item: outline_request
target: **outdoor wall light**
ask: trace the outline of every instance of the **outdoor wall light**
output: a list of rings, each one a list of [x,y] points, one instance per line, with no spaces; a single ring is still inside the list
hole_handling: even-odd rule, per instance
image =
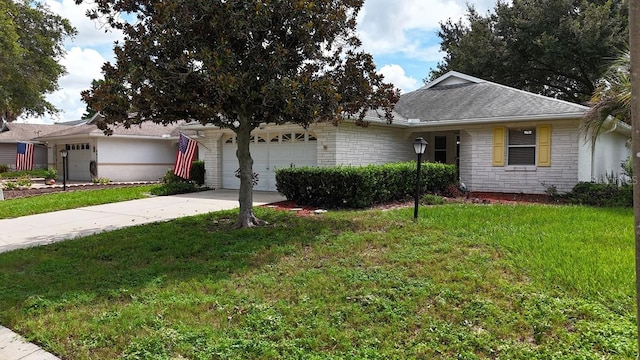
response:
[[[427,147],[428,143],[421,136],[415,139],[413,144],[415,153],[417,154],[417,170],[416,189],[414,211],[414,221],[416,221],[418,217],[418,211],[420,195],[420,191],[421,185],[420,187],[421,167],[421,159]]]

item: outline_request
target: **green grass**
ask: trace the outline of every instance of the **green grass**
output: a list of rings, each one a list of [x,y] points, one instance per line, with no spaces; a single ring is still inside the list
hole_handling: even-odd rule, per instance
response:
[[[60,192],[29,197],[11,199],[0,201],[0,219],[11,218],[74,208],[131,200],[147,197],[151,190],[159,185],[144,185],[140,186],[122,187],[107,189]]]
[[[119,230],[46,246],[0,254],[0,322],[65,359],[272,359],[416,358],[433,359],[635,359],[635,312],[633,214],[630,209],[600,209],[583,207],[482,205],[446,205],[421,209],[419,222],[412,222],[412,208],[388,211],[331,212],[318,217],[300,218],[286,212],[257,208],[258,215],[273,225],[249,230],[231,230],[237,212],[221,212]]]
[[[33,170],[25,171],[27,170],[16,171],[0,172],[0,179],[14,179],[27,176],[28,177],[45,177],[45,175],[47,171],[47,169],[35,169],[37,170]]]

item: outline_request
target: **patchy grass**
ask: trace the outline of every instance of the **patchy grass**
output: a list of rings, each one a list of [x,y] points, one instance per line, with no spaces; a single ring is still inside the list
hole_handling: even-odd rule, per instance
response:
[[[159,185],[145,185],[141,186],[121,187],[108,189],[86,190],[63,192],[59,192],[29,197],[4,200],[0,202],[0,219],[10,218],[75,208],[137,199],[148,197],[150,191]]]
[[[0,322],[65,359],[134,359],[357,358],[380,359],[394,358],[459,359],[499,358],[510,359],[624,359],[635,358],[635,310],[633,218],[632,210],[532,205],[448,205],[423,208],[418,222],[412,222],[412,210],[336,212],[305,218],[268,209],[255,210],[273,225],[249,230],[232,230],[236,212],[215,213],[125,229],[36,248],[0,254]]]
[[[14,179],[24,177],[29,177],[44,178],[47,172],[47,169],[36,169],[34,170],[26,170],[14,171],[0,172],[0,179]]]

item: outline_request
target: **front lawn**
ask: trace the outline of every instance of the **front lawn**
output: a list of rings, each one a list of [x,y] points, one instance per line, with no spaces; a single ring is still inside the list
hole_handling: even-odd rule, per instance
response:
[[[387,211],[331,212],[317,217],[298,217],[290,213],[260,208],[257,213],[273,225],[249,230],[232,230],[237,212],[223,212],[134,227],[41,247],[0,254],[0,323],[16,331],[64,359],[273,359],[413,358],[436,359],[635,359],[636,342],[633,210],[533,205],[448,205],[422,209],[418,223],[412,222],[412,208]]]
[[[109,189],[85,190],[78,190],[63,192],[59,192],[29,197],[11,199],[0,201],[0,219],[10,218],[75,208],[96,205],[118,202],[143,198],[148,197],[151,190],[159,187],[159,185],[146,185],[136,186],[116,187]]]

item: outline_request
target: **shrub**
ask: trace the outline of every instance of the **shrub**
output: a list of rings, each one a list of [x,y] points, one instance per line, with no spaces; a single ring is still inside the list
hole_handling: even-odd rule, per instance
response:
[[[152,195],[161,196],[165,196],[177,194],[181,194],[195,192],[204,190],[193,183],[187,182],[173,182],[171,183],[166,183],[162,185],[153,188],[149,191]]]
[[[14,181],[9,181],[2,183],[2,188],[8,190],[14,190],[18,188],[18,184]]]
[[[443,197],[432,194],[426,194],[421,197],[420,202],[421,204],[426,205],[441,205],[445,203],[445,201]]]
[[[571,192],[562,195],[568,203],[576,204],[603,207],[629,207],[633,206],[633,198],[632,185],[628,184],[620,186],[612,184],[585,182],[580,182],[574,186]]]
[[[194,182],[198,185],[203,185],[205,181],[205,165],[204,161],[199,160],[193,162],[190,176],[190,180]]]
[[[32,182],[29,176],[22,176],[16,180],[16,185],[17,183],[18,187],[31,187],[32,183]]]
[[[0,164],[0,173],[10,172],[9,171],[10,169],[9,165],[5,164]]]
[[[301,205],[308,205],[335,208],[362,208],[377,204],[401,200],[411,197],[415,193],[416,179],[416,162],[411,162],[401,163],[355,167],[354,166],[285,168],[276,170],[276,182],[277,190],[287,198]],[[421,194],[427,191],[434,192],[441,192],[449,186],[456,183],[457,175],[456,167],[452,165],[432,163],[426,163],[421,168]]]
[[[57,177],[57,170],[54,168],[50,168],[45,171],[44,176],[45,179],[56,179]]]
[[[103,178],[96,178],[92,179],[92,183],[97,184],[109,184],[111,182],[109,178],[101,177]]]
[[[166,184],[179,183],[186,182],[188,181],[178,176],[174,173],[173,169],[169,169],[165,174],[160,180],[162,183]]]

